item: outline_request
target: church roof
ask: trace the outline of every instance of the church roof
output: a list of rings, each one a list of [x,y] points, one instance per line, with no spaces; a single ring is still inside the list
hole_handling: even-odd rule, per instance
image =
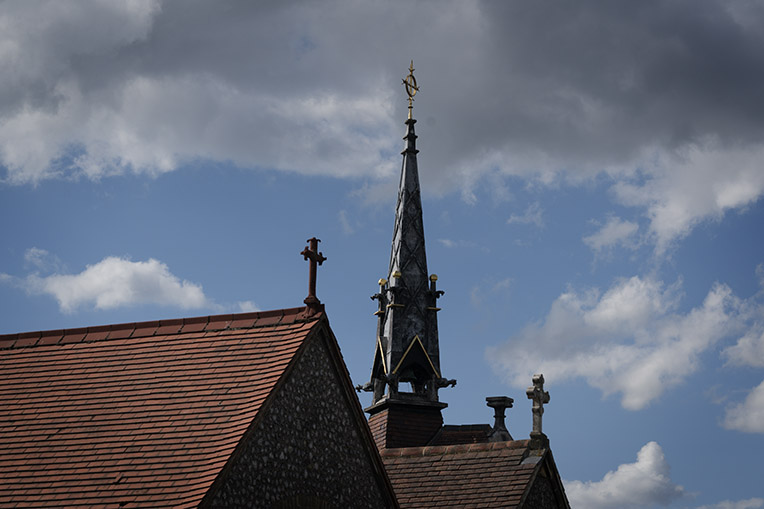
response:
[[[481,443],[488,442],[490,434],[492,430],[491,426],[487,424],[473,424],[471,425],[444,425],[428,444],[429,446],[450,445]]]
[[[530,440],[510,441],[441,446],[413,447],[381,450],[381,454],[401,507],[535,507],[536,497],[556,498],[556,502],[542,507],[568,507],[550,450],[531,450]],[[546,489],[543,495],[532,489],[538,485],[540,491]]]
[[[0,336],[0,480],[0,506],[14,505],[73,507],[79,505],[175,507],[198,505],[215,481],[247,431],[311,334],[329,324],[323,313],[304,319],[304,307],[266,312],[214,316]]]

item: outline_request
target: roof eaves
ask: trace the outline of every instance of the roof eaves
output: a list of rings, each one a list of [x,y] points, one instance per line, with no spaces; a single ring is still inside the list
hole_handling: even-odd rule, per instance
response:
[[[417,456],[438,456],[450,454],[460,454],[487,451],[514,450],[519,449],[527,450],[529,444],[529,440],[513,440],[515,441],[478,443],[438,446],[429,446],[385,449],[380,452],[384,458],[406,457]]]

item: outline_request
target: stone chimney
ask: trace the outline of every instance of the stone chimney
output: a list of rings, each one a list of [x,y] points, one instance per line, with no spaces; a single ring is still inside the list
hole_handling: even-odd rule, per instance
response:
[[[495,420],[493,428],[489,434],[489,441],[492,442],[509,441],[513,440],[505,424],[505,409],[513,407],[513,399],[505,396],[497,396],[493,397],[486,397],[487,406],[488,406],[494,409],[494,418]]]

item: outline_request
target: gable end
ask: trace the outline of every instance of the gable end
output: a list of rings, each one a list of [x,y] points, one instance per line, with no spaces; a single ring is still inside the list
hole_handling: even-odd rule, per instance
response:
[[[226,466],[202,502],[201,507],[294,507],[298,503],[303,507],[395,507],[394,495],[356,399],[348,400],[347,393],[352,390],[344,366],[338,366],[338,350],[333,336],[326,322],[313,330],[268,398]]]

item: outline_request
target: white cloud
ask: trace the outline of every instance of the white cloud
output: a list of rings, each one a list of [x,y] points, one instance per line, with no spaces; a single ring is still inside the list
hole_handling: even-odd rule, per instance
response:
[[[622,407],[633,410],[641,410],[670,387],[678,384],[697,369],[700,354],[741,328],[740,312],[744,305],[725,285],[717,284],[712,287],[701,305],[684,314],[675,312],[679,302],[680,283],[666,287],[661,281],[636,277],[619,280],[603,294],[596,290],[578,293],[570,289],[555,300],[544,320],[527,326],[501,346],[488,348],[485,355],[497,372],[505,376],[508,382],[517,387],[525,387],[533,373],[543,373],[550,384],[567,379],[582,378],[605,395],[620,393]]]
[[[542,229],[544,225],[543,214],[543,210],[538,202],[534,202],[526,208],[526,210],[521,215],[513,214],[507,219],[507,224],[532,224]]]
[[[347,235],[351,235],[355,232],[355,228],[351,224],[346,210],[340,210],[338,214],[338,218],[343,232]]]
[[[656,505],[666,506],[685,495],[685,489],[671,481],[670,469],[660,445],[655,442],[648,442],[637,454],[637,459],[635,463],[622,464],[616,470],[606,473],[601,481],[564,481],[565,490],[572,507],[592,509],[612,509],[648,507]]]
[[[764,381],[749,393],[744,401],[733,405],[727,408],[723,424],[725,428],[730,429],[753,433],[764,433]]]
[[[60,259],[46,250],[34,247],[25,250],[24,261],[25,267],[30,267],[42,272],[55,272],[63,270],[63,264]]]
[[[313,174],[385,176],[393,171],[391,164],[380,159],[380,150],[388,149],[393,139],[385,95],[369,93],[368,97],[341,99],[334,95],[296,97],[281,105],[278,98],[256,90],[240,91],[210,75],[195,79],[136,77],[112,91],[114,105],[93,104],[74,82],[61,82],[55,87],[60,100],[55,112],[28,110],[19,112],[0,125],[0,152],[9,170],[9,179],[14,182],[36,181],[63,172],[82,174],[94,179],[129,171],[154,175],[174,170],[180,165],[197,158],[231,161],[245,167],[276,168]],[[389,140],[360,135],[354,122],[327,122],[348,109],[358,112],[370,129],[389,132]],[[64,156],[73,147],[82,147],[71,166],[62,169],[50,165],[58,158]],[[268,125],[269,129],[253,134],[253,125]],[[284,151],[279,141],[291,139],[289,151]],[[73,124],[80,126],[75,132],[70,128]]]
[[[110,115],[101,98],[84,97],[75,66],[92,58],[114,57],[118,51],[148,37],[154,16],[161,11],[158,0],[133,0],[122,2],[56,0],[13,4],[4,3],[0,8],[0,65],[4,70],[0,80],[0,162],[8,167],[10,181],[18,182],[34,181],[60,173],[61,169],[50,165],[74,144],[88,144],[89,104],[93,106],[92,113],[97,116]],[[109,72],[110,66],[104,66],[102,72]],[[100,127],[114,129],[113,124]],[[123,154],[115,153],[113,158],[119,158]]]
[[[743,366],[764,367],[764,325],[759,324],[753,327],[744,335],[739,339],[735,345],[728,347],[723,350],[722,354],[730,365]]]
[[[19,282],[31,293],[50,295],[58,301],[60,309],[68,314],[80,307],[91,305],[97,309],[109,309],[140,304],[153,304],[179,307],[185,309],[202,308],[211,304],[205,296],[200,285],[181,280],[171,273],[165,264],[153,259],[143,262],[133,262],[125,258],[108,257],[93,265],[89,265],[80,274],[68,275],[55,274],[43,277],[33,273]]]
[[[698,507],[697,509],[760,509],[764,507],[764,499],[757,497],[738,501],[725,501],[712,505],[706,505]]]
[[[239,312],[253,312],[260,311],[259,307],[251,300],[241,301],[237,303],[237,305]]]
[[[456,248],[463,249],[477,249],[483,252],[489,252],[488,248],[477,243],[469,240],[461,240],[463,239],[456,240],[444,238],[440,238],[436,240],[442,245],[447,248],[452,249]]]
[[[681,157],[674,155],[663,155],[652,168],[644,170],[649,177],[643,182],[633,184],[624,179],[613,187],[618,200],[624,204],[643,207],[650,222],[649,231],[656,244],[656,252],[660,254],[670,248],[675,241],[684,237],[698,224],[707,220],[721,220],[728,211],[741,209],[758,200],[764,192],[764,146],[724,148],[710,144],[710,146],[696,145],[687,148]]]
[[[751,324],[735,344],[724,348],[721,353],[722,357],[726,359],[726,366],[735,366],[764,367],[764,307],[752,299],[747,303],[746,317]],[[764,381],[750,391],[743,401],[729,405],[726,409],[723,424],[724,428],[754,433],[764,433]],[[756,274],[761,280],[762,265],[756,267]]]
[[[485,299],[489,297],[494,298],[499,294],[505,298],[510,292],[510,288],[512,284],[512,278],[506,278],[496,281],[485,281],[481,284],[473,287],[470,292],[470,301],[474,307],[479,308],[483,305]]]
[[[636,243],[633,239],[638,230],[638,224],[634,222],[623,220],[617,217],[613,216],[608,218],[605,224],[595,233],[582,239],[585,244],[595,251],[599,252],[606,248],[613,247],[619,245],[626,247],[635,247]]]

